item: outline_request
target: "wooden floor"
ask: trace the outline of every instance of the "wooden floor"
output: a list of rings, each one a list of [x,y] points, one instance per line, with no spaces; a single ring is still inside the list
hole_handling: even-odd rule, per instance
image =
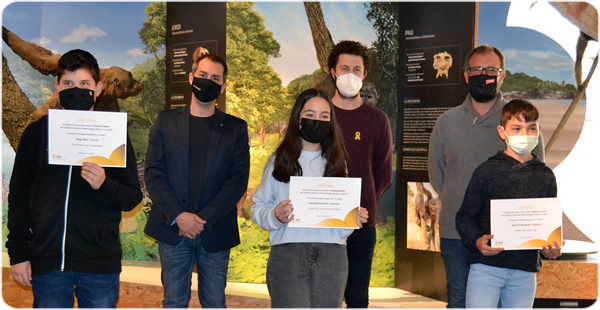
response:
[[[162,308],[163,290],[160,280],[160,265],[155,262],[142,262],[122,261],[122,272],[120,278],[120,293],[117,308]],[[395,288],[385,287],[369,287],[369,308],[446,308],[446,303]],[[270,308],[271,304],[266,284],[257,284],[228,282],[226,290],[226,305],[230,308]],[[31,308],[33,303],[32,290],[15,282],[10,273],[7,253],[2,252],[2,293],[3,301],[9,306],[15,308]],[[190,308],[201,308],[198,300],[196,280],[192,276],[192,294],[190,304]]]
[[[119,308],[162,308],[161,302],[163,298],[163,288],[159,286],[122,282],[120,284],[120,294],[117,306]],[[5,303],[9,306],[15,308],[31,308],[33,304],[33,296],[30,288],[16,283],[10,274],[10,268],[2,267],[2,296]],[[228,296],[226,298],[226,304],[228,308],[270,308],[270,300],[239,296]],[[192,298],[190,302],[190,308],[197,308],[201,307],[198,299],[197,291],[192,291]]]

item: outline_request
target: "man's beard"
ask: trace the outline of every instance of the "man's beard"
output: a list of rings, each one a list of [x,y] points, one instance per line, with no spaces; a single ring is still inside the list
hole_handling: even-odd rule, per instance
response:
[[[498,88],[496,88],[496,89],[493,96],[488,100],[487,101],[479,102],[480,103],[484,104],[491,103],[495,103],[496,100],[500,93],[500,89]]]
[[[360,95],[360,91],[355,95],[350,97],[344,96],[339,90],[337,86],[336,87],[336,91],[342,99],[347,100],[352,100],[359,96]]]

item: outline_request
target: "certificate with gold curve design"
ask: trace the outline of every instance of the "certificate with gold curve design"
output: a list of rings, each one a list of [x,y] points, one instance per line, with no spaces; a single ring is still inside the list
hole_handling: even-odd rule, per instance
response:
[[[82,111],[50,109],[48,116],[48,163],[56,165],[70,165],[81,166],[83,162],[92,162],[104,167],[126,167],[127,117],[127,113],[119,112]]]
[[[558,245],[562,247],[563,234],[562,231],[562,216],[561,203],[559,198],[535,198],[533,199],[517,199],[491,200],[491,234],[495,236],[491,241],[491,246],[504,248],[506,250],[517,250],[540,249],[544,246],[550,245],[554,246],[553,241],[556,241]]]
[[[290,177],[290,191],[289,196],[294,209],[294,218],[292,222],[288,223],[288,227],[317,228],[337,228],[358,229],[357,220],[361,194],[361,178],[317,177]]]

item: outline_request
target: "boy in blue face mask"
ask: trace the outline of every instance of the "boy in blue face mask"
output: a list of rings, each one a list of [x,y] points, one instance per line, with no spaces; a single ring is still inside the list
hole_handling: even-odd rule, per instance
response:
[[[489,242],[493,237],[490,233],[490,200],[495,199],[539,198],[556,197],[557,193],[556,179],[552,171],[536,155],[531,153],[537,144],[540,128],[537,122],[540,112],[527,100],[514,99],[503,107],[501,118],[501,125],[497,127],[498,134],[507,144],[507,151],[500,151],[476,169],[467,188],[462,205],[456,216],[456,228],[469,251],[467,262],[470,266],[466,295],[466,308],[496,308],[500,299],[502,307],[532,308],[536,287],[536,274],[542,267],[540,253],[547,258],[554,259],[561,255],[561,249],[556,242],[539,250],[504,251],[500,248],[490,247]]]

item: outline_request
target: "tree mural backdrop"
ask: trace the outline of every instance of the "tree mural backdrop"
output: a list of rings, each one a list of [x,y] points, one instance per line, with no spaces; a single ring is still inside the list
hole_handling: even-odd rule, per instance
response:
[[[333,84],[328,76],[326,59],[334,43],[326,24],[319,2],[308,2],[303,5],[311,28],[304,30],[312,34],[320,66],[315,72],[297,77],[285,87],[277,73],[269,64],[269,60],[280,56],[280,45],[265,25],[265,19],[255,10],[253,2],[228,2],[227,7],[227,60],[229,68],[226,97],[228,113],[244,119],[248,122],[251,141],[251,175],[245,200],[239,202],[244,215],[238,220],[242,243],[231,251],[228,280],[242,282],[265,283],[266,266],[270,248],[268,234],[251,221],[252,195],[260,184],[264,165],[281,140],[295,97],[302,91],[312,86],[326,85],[332,90]],[[121,232],[123,259],[156,261],[159,257],[156,241],[143,233],[152,202],[145,192],[143,181],[143,169],[149,133],[159,112],[165,108],[165,72],[166,2],[154,2],[145,7],[146,19],[137,31],[144,46],[143,53],[149,56],[146,60],[132,67],[129,71],[120,68],[112,70],[121,73],[124,77],[105,74],[107,85],[113,85],[103,94],[107,104],[103,104],[104,110],[120,110],[128,113],[128,131],[135,149],[140,180],[144,191],[144,200],[134,211],[124,214]],[[55,74],[51,66],[61,56],[34,44],[24,41],[7,29],[3,29],[3,38],[11,50],[3,50],[3,130],[15,150],[23,129],[35,119],[36,110],[43,105],[49,106],[55,96],[54,89]],[[398,31],[384,22],[378,15],[387,12],[389,18],[394,17],[393,6],[376,3],[365,4],[369,12],[367,16],[380,36],[381,43],[374,42],[372,50],[376,63],[368,76],[380,93],[380,108],[387,113],[391,121],[395,124],[394,104],[395,88],[390,86],[390,77],[397,71],[392,55],[394,51],[393,31]],[[372,286],[394,286],[394,218],[388,218],[377,225],[378,235],[371,282]],[[13,68],[21,75],[37,72],[20,85],[13,78],[5,57],[10,58]],[[3,198],[3,214],[6,215],[6,200]],[[5,220],[3,226],[3,239],[7,233]],[[38,66],[36,60],[41,60],[46,67]],[[19,90],[26,87],[29,97]]]

